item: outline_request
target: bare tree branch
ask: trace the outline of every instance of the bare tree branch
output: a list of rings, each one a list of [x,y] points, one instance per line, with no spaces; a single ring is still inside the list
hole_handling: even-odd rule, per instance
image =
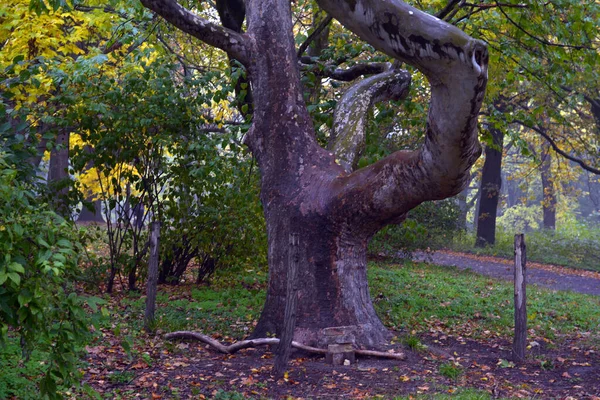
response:
[[[142,4],[153,11],[178,28],[210,45],[220,48],[242,63],[247,64],[249,60],[247,41],[246,36],[210,22],[209,21],[199,17],[173,0],[141,0]]]
[[[567,159],[576,163],[581,166],[584,170],[591,172],[595,174],[600,175],[600,169],[595,168],[591,166],[581,159],[573,156],[560,149],[556,143],[547,133],[544,129],[538,126],[530,125],[523,121],[518,120],[514,120],[514,122],[519,124],[526,128],[533,130],[541,136],[548,142],[555,152]]]
[[[504,10],[502,5],[496,1],[496,6],[508,21],[518,29],[528,36],[541,44],[551,46],[565,48],[570,48],[578,50],[584,49],[588,49],[593,50],[593,48],[587,46],[575,45],[571,45],[551,42],[540,38],[532,34],[526,30],[520,25],[508,16]]]
[[[252,347],[271,345],[276,345],[280,343],[280,338],[259,338],[239,341],[227,346],[207,335],[196,332],[188,331],[176,331],[165,335],[165,339],[169,340],[180,339],[188,339],[200,341],[209,345],[221,353],[232,354],[240,350]],[[358,355],[403,360],[407,358],[404,353],[393,353],[369,350],[357,349],[353,350]],[[292,341],[291,346],[298,349],[313,353],[322,354],[327,354],[328,350],[302,344],[296,341]]]
[[[436,14],[436,17],[440,19],[446,19],[445,17],[452,13],[454,14],[456,10],[456,9],[461,7],[465,0],[450,0],[446,6],[441,11]]]
[[[329,14],[319,25],[307,38],[301,45],[298,50],[297,55],[300,58],[304,53],[308,47],[323,31],[331,22],[334,19]]]
[[[329,65],[324,66],[320,65],[318,67],[314,67],[309,57],[302,57],[302,60],[311,62],[311,64],[307,63],[301,64],[301,69],[313,72],[316,76],[328,78],[340,81],[353,81],[361,76],[377,74],[384,72],[389,69],[390,65],[389,63],[361,63],[345,69]]]
[[[407,96],[410,87],[411,77],[407,71],[391,69],[382,73],[365,79],[355,84],[347,90],[342,98],[337,104],[334,114],[334,120],[329,147],[336,154],[337,162],[350,174],[356,167],[365,145],[367,123],[369,110],[375,102],[389,100],[398,100]]]

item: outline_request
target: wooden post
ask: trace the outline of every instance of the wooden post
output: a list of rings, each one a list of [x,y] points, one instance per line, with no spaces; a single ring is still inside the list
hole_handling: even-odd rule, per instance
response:
[[[515,306],[514,316],[515,322],[513,348],[513,356],[516,361],[521,362],[525,360],[525,352],[527,340],[527,321],[526,298],[526,248],[525,239],[523,234],[517,234],[515,237],[514,247],[515,259],[514,284],[514,308]]]
[[[146,293],[146,305],[144,321],[144,326],[147,332],[152,332],[154,328],[158,276],[159,254],[160,228],[160,222],[155,221],[150,224],[150,256],[148,268],[148,273]]]
[[[288,258],[289,260],[288,267],[284,322],[283,330],[281,334],[280,342],[277,349],[274,370],[275,378],[280,379],[284,374],[289,359],[296,321],[297,299],[297,277],[299,258],[299,235],[296,233],[291,233],[289,240],[289,251]]]

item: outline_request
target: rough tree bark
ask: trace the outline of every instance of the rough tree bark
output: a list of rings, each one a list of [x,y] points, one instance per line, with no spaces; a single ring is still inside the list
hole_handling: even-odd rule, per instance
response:
[[[502,183],[501,173],[502,169],[503,141],[504,133],[493,127],[490,131],[492,138],[492,144],[485,147],[485,161],[482,171],[477,218],[476,241],[474,246],[481,247],[495,244],[496,222],[498,203],[500,195]]]
[[[267,223],[268,239],[269,283],[266,303],[254,334],[262,337],[269,332],[279,335],[283,327],[288,253],[288,238],[292,231],[299,233],[299,292],[295,340],[305,344],[316,344],[323,341],[325,328],[345,326],[344,332],[351,332],[357,346],[376,347],[390,335],[375,313],[369,294],[366,271],[366,248],[372,235],[387,224],[401,222],[409,210],[426,200],[442,199],[459,193],[468,181],[470,168],[481,152],[477,137],[476,124],[487,81],[487,52],[485,44],[471,38],[456,28],[399,1],[350,0],[319,0],[320,7],[369,43],[390,56],[419,68],[430,80],[432,93],[425,142],[419,151],[396,153],[374,164],[351,173],[335,162],[336,155],[318,145],[310,117],[304,104],[292,29],[292,19],[289,0],[246,0],[247,34],[239,34],[201,19],[172,0],[141,0],[143,4],[183,30],[233,55],[248,68],[253,91],[254,110],[253,123],[245,139],[261,170],[261,198]],[[353,126],[340,126],[341,132]]]

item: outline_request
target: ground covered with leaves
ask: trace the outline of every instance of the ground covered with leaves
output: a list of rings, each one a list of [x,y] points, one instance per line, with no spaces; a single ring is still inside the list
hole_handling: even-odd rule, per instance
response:
[[[397,336],[389,348],[406,353],[406,361],[360,358],[355,364],[336,367],[326,364],[322,357],[295,352],[284,379],[273,379],[274,348],[247,349],[233,355],[220,354],[200,343],[163,340],[163,333],[184,329],[202,331],[226,343],[244,338],[253,328],[264,300],[265,273],[261,271],[239,271],[234,276],[226,274],[216,277],[211,286],[202,287],[187,285],[161,287],[157,335],[148,335],[141,330],[144,296],[123,292],[108,299],[107,310],[111,317],[86,349],[84,380],[104,398],[214,398],[219,399],[274,398],[447,398],[484,399],[489,398],[600,398],[600,301],[597,297],[533,288],[529,290],[529,348],[526,362],[518,365],[511,361],[512,291],[510,284],[462,271],[411,263],[401,264],[381,262],[371,265],[370,277],[372,294],[381,317]]]

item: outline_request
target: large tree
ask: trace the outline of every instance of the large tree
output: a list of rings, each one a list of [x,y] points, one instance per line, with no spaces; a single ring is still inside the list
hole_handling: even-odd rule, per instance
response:
[[[253,94],[253,121],[245,141],[256,159],[261,172],[262,199],[268,232],[269,283],[266,303],[254,335],[280,333],[283,325],[290,233],[298,234],[300,239],[299,301],[295,337],[306,344],[322,341],[323,329],[344,326],[354,335],[357,345],[376,346],[387,338],[388,332],[375,313],[369,294],[366,271],[366,250],[369,239],[386,224],[402,222],[408,211],[424,201],[445,198],[459,193],[468,181],[470,168],[481,152],[477,136],[477,118],[486,87],[488,54],[484,43],[473,39],[455,27],[399,1],[351,0],[320,0],[317,4],[343,25],[380,51],[421,71],[431,83],[431,98],[424,144],[418,151],[396,153],[367,167],[354,171],[348,165],[355,159],[350,153],[360,151],[361,146],[351,139],[349,146],[333,146],[341,154],[337,156],[319,145],[312,122],[304,102],[292,29],[292,18],[289,0],[249,0],[245,1],[247,33],[239,33],[202,18],[172,0],[141,0],[143,4],[177,27],[209,44],[221,49],[246,66]],[[358,112],[335,118],[337,137],[348,137],[348,132],[364,137],[359,126],[365,107],[358,107]],[[395,70],[395,84],[388,89],[404,91],[410,77],[406,72]],[[375,91],[363,90],[347,101],[372,103]],[[336,162],[336,157],[344,161],[345,168]],[[387,97],[392,98],[400,93],[390,93]]]

